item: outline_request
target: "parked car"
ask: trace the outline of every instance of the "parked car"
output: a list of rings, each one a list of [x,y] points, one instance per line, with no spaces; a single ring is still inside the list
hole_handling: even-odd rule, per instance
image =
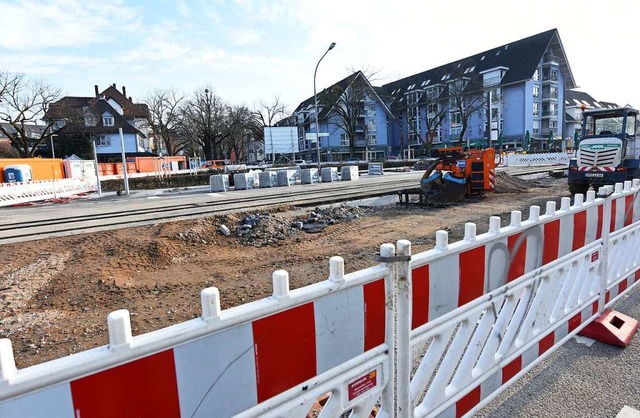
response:
[[[350,163],[359,163],[363,161],[358,158],[352,157],[344,160],[341,162]]]
[[[295,165],[305,165],[308,163],[304,160],[294,160],[293,163]]]

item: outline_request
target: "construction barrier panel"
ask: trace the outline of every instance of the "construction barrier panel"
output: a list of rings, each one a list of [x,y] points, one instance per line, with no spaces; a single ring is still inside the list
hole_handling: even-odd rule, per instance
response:
[[[0,207],[39,201],[45,201],[51,199],[70,197],[79,194],[97,191],[97,179],[94,177],[88,177],[83,179],[76,178],[72,178],[56,180],[45,180],[29,182],[11,183],[0,183]]]
[[[563,153],[542,153],[538,154],[506,154],[504,157],[504,166],[533,166],[556,165],[564,165],[568,166],[569,161],[573,154]]]
[[[273,273],[273,297],[221,311],[218,290],[212,287],[201,292],[202,318],[139,336],[132,337],[128,310],[112,312],[108,318],[110,345],[16,371],[9,339],[0,340],[0,417],[93,417],[97,416],[176,417],[196,417],[267,416],[305,416],[318,398],[329,391],[332,395],[324,407],[334,417],[353,410],[360,414],[373,409],[391,378],[393,352],[390,348],[393,314],[393,267],[385,264],[345,275],[343,261],[339,256],[330,260],[330,278],[324,282],[290,292],[288,272],[280,270]],[[381,254],[393,255],[394,245],[388,244],[381,246]],[[392,392],[387,398],[393,400]]]
[[[639,283],[640,275],[640,180],[602,187],[598,199],[593,191],[561,200],[559,209],[554,202],[547,202],[544,215],[537,206],[530,207],[528,219],[523,221],[521,211],[513,211],[509,225],[502,227],[500,217],[491,217],[487,233],[476,234],[477,225],[467,222],[463,240],[449,244],[447,231],[437,231],[435,249],[412,255],[410,241],[381,245],[378,265],[346,275],[342,258],[332,257],[328,280],[290,292],[288,272],[280,270],[273,273],[273,297],[221,311],[217,288],[204,289],[201,294],[202,317],[136,337],[131,334],[128,310],[115,311],[108,316],[109,345],[20,370],[16,369],[10,339],[0,339],[0,417],[34,417],[157,416],[168,417],[305,417],[318,397],[329,393],[321,417],[338,417],[353,410],[353,416],[365,417],[379,404],[378,417],[460,417],[474,413],[601,314],[610,305]]]

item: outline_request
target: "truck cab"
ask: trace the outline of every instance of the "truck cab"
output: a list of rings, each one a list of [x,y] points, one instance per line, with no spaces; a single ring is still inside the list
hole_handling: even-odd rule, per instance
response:
[[[576,146],[575,157],[570,160],[568,175],[569,190],[573,193],[585,193],[591,186],[595,189],[606,184],[613,184],[638,177],[638,173],[640,165],[639,154],[636,143],[636,135],[638,111],[628,107],[621,108],[589,110],[583,111],[582,130],[582,137]]]

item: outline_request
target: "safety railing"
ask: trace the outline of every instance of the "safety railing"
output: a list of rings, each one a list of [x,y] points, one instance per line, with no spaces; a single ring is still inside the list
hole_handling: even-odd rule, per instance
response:
[[[83,193],[92,192],[97,190],[97,181],[94,176],[83,179],[70,179],[44,180],[29,182],[5,183],[0,183],[0,206],[6,206],[31,202],[41,201],[58,198],[68,197],[76,194]]]
[[[343,259],[333,256],[327,281],[289,291],[287,271],[273,273],[273,297],[221,311],[218,291],[214,288],[202,290],[202,318],[139,336],[132,336],[127,311],[117,311],[109,315],[109,345],[17,371],[9,339],[0,340],[0,417],[89,417],[99,412],[110,416],[200,416],[283,417],[306,416],[318,398],[329,396],[318,417],[337,417],[347,413],[364,418],[379,403],[378,417],[464,416],[475,412],[601,314],[603,310],[640,281],[640,180],[601,188],[602,196],[597,198],[594,192],[561,199],[559,210],[554,202],[547,202],[544,215],[537,206],[532,206],[525,221],[520,211],[513,211],[508,226],[502,226],[500,217],[491,217],[488,232],[476,235],[477,225],[467,222],[463,239],[450,244],[447,231],[437,231],[435,248],[412,256],[410,241],[381,245],[377,266],[344,275]]]
[[[533,166],[556,165],[568,165],[571,157],[571,155],[566,153],[543,153],[539,154],[509,154],[504,157],[504,166]]]
[[[289,290],[289,275],[282,269],[273,273],[273,295],[269,298],[221,311],[218,290],[212,287],[201,292],[202,317],[140,336],[132,337],[128,310],[115,311],[108,316],[109,345],[20,370],[16,369],[9,339],[0,340],[0,417],[167,416],[200,417],[306,416],[318,397],[330,392],[321,416],[337,416],[352,410],[359,416],[368,416],[392,377],[393,352],[391,348],[393,311],[393,266],[385,263],[350,274],[344,274],[344,262],[339,256],[330,259],[330,274],[328,280],[301,289]],[[381,246],[381,255],[388,258],[394,255],[393,244]],[[382,401],[393,403],[393,393],[389,392]]]

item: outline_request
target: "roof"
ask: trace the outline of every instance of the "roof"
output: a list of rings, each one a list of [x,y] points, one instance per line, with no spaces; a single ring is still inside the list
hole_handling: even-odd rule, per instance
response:
[[[24,124],[23,126],[26,132],[29,137],[40,137],[44,133],[46,126],[42,125],[30,124]],[[14,127],[9,123],[0,122],[0,124],[4,130],[13,135],[16,131]],[[3,131],[0,131],[0,137],[4,137]]]
[[[78,97],[66,96],[54,102],[52,102],[46,112],[45,117],[47,119],[56,119],[68,117],[69,113],[75,113],[78,109],[82,110],[83,106],[87,106],[92,97]]]
[[[66,96],[51,104],[44,117],[48,119],[74,118],[78,116],[85,106],[88,108],[96,104],[100,98],[115,100],[123,109],[123,115],[125,119],[134,119],[139,118],[146,119],[149,115],[149,110],[147,105],[142,103],[134,103],[116,88],[115,85],[111,85],[96,97],[80,97]]]
[[[380,90],[370,84],[366,76],[361,71],[357,71],[318,93],[317,94],[318,104],[322,103],[323,105],[318,115],[320,119],[325,118],[327,115],[336,104],[340,96],[334,94],[337,88],[342,92],[343,92],[360,77],[362,78],[372,93],[374,93],[375,97],[388,113],[391,115],[391,111],[380,97],[378,93]],[[299,104],[293,113],[296,113],[315,104],[314,95]]]
[[[482,72],[499,67],[508,68],[501,80],[500,85],[507,85],[525,81],[532,78],[545,52],[549,47],[554,57],[566,79],[567,88],[575,88],[575,82],[564,53],[557,29],[553,29],[506,44],[438,67],[389,83],[381,87],[383,95],[394,97],[398,102],[409,91],[416,89],[423,89],[436,85],[446,85],[447,80],[461,77],[468,78],[472,84],[481,85],[482,81]]]
[[[92,113],[96,118],[96,126],[92,127],[88,127],[88,131],[93,131],[97,133],[115,133],[119,132],[119,128],[122,128],[123,133],[134,133],[146,137],[146,135],[141,132],[113,108],[106,99],[100,98],[92,105],[88,111]],[[102,116],[106,111],[113,116],[114,120],[113,126],[103,126],[103,120]]]
[[[324,89],[316,94],[318,103],[325,103],[327,99],[330,95],[332,89],[336,87],[340,87],[344,91],[359,74],[363,74],[359,71],[358,71],[335,83],[329,87]],[[295,110],[294,114],[315,104],[314,96],[311,97],[301,102]],[[322,111],[319,113],[322,114]]]
[[[97,97],[92,98],[89,102],[90,106],[96,103],[99,98],[104,97],[106,100],[111,99],[115,100],[123,109],[123,113],[126,118],[132,117],[135,118],[147,118],[149,115],[148,106],[145,104],[135,104],[116,88],[115,84],[110,86],[106,89]]]
[[[588,93],[576,90],[567,90],[565,96],[565,105],[568,107],[574,107],[583,105],[589,108],[617,108],[621,107],[618,104],[610,102],[599,101],[594,98],[590,95]]]

